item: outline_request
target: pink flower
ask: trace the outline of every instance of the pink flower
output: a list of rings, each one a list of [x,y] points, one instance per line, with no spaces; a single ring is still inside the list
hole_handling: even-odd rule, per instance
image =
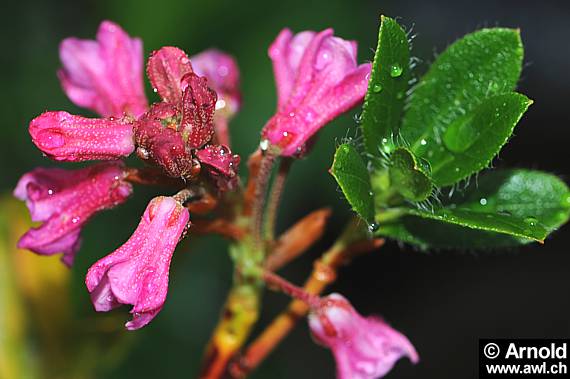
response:
[[[268,121],[262,132],[262,137],[281,149],[281,155],[288,156],[303,153],[310,138],[323,126],[361,101],[366,93],[371,66],[369,63],[358,65],[356,60],[357,50],[356,42],[334,37],[332,28],[319,32],[305,31],[295,35],[288,29],[284,29],[269,48],[269,55],[272,60],[277,89],[278,107],[276,114]]]
[[[131,38],[117,25],[109,21],[103,21],[99,28],[96,41],[73,38],[67,38],[60,44],[60,58],[64,66],[58,73],[63,89],[71,100],[79,106],[90,109],[105,117],[113,116],[122,117],[124,113],[137,117],[147,109],[147,103],[143,83],[143,60],[142,41],[137,38]]]
[[[129,120],[111,118],[107,119],[87,118],[70,114],[66,112],[60,111],[58,112],[47,112],[37,117],[30,122],[29,131],[35,145],[43,152],[54,160],[63,161],[109,160],[128,156],[134,151],[133,128]]]
[[[216,49],[210,49],[191,57],[192,65],[196,74],[206,77],[210,86],[218,93],[218,99],[216,105],[216,111],[214,119],[215,135],[215,142],[224,145],[229,145],[228,121],[239,111],[241,103],[241,97],[239,89],[239,69],[233,57],[223,52]]]
[[[332,294],[322,299],[319,306],[309,315],[309,326],[316,341],[331,349],[334,355],[337,365],[337,378],[342,379],[373,379],[382,377],[390,371],[397,360],[405,355],[414,363],[418,363],[419,358],[413,346],[405,336],[393,329],[382,320],[370,317],[365,318],[358,314],[347,300],[339,294]]]
[[[125,201],[132,191],[131,185],[123,180],[125,175],[123,165],[116,163],[102,163],[87,168],[76,170],[67,170],[56,168],[38,168],[24,175],[19,181],[14,193],[17,198],[26,201],[32,220],[43,222],[40,227],[31,229],[21,237],[18,243],[18,247],[28,249],[43,255],[50,255],[58,253],[63,253],[62,261],[69,266],[73,263],[74,256],[80,245],[80,233],[82,227],[95,212],[111,208]]]
[[[158,313],[162,308],[167,295],[170,263],[174,250],[185,230],[189,221],[189,214],[187,209],[171,197],[156,197],[149,203],[135,232],[126,243],[109,255],[101,259],[90,268],[86,277],[86,285],[91,295],[92,302],[97,311],[108,311],[122,304],[132,304],[133,319],[125,324],[126,328],[130,330],[138,329],[149,323]]]

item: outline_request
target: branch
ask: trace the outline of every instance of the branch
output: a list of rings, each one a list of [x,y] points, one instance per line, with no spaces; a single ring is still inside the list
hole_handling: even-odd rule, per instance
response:
[[[354,222],[349,225],[336,243],[315,263],[314,268],[303,288],[308,294],[318,295],[329,285],[336,280],[338,268],[352,259],[356,256],[376,249],[383,245],[384,239],[363,240],[358,223]],[[309,306],[303,301],[296,299],[289,304],[288,308],[277,317],[264,331],[260,336],[251,343],[244,355],[230,366],[229,373],[231,378],[243,378],[260,364],[288,334],[296,324],[298,320],[304,317],[309,310]]]

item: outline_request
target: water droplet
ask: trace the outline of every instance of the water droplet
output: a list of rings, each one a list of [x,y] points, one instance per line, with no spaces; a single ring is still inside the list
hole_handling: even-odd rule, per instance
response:
[[[39,143],[40,147],[47,149],[53,149],[61,147],[66,143],[62,134],[53,130],[47,129],[39,132],[36,138]]]
[[[295,117],[295,112],[290,112],[289,115],[289,117]]]
[[[457,172],[461,171],[460,170],[460,168],[459,167],[455,167],[454,171]]]
[[[373,92],[375,93],[379,93],[381,92],[383,88],[381,84],[377,83],[378,84],[374,84],[373,88]]]
[[[138,147],[136,151],[138,157],[144,160],[146,160],[149,158],[150,154],[146,149],[142,147]]]
[[[425,139],[422,139],[420,142],[421,145],[424,146],[428,143],[427,142]]]
[[[72,223],[76,224],[77,223],[81,220],[80,219],[79,217],[74,217],[71,219]]]
[[[384,143],[384,144],[388,142],[388,139],[386,138],[382,138],[382,143]]]
[[[529,226],[533,227],[537,225],[538,224],[538,220],[534,217],[526,217],[524,220],[525,223]]]
[[[485,198],[481,198],[479,201],[480,204],[484,206],[487,205],[487,199]]]
[[[156,88],[154,88],[152,89],[154,93],[157,93],[158,91],[158,89]]]
[[[260,141],[260,145],[259,146],[262,151],[264,151],[268,150],[269,146],[269,140],[265,139]]]
[[[394,78],[401,76],[403,72],[403,70],[401,66],[397,64],[395,64],[390,67],[390,76]]]
[[[49,194],[47,195],[53,195],[54,191],[52,189],[48,189],[47,193]]]
[[[370,232],[375,232],[379,229],[380,225],[374,222],[370,223],[368,227]]]
[[[221,99],[217,100],[217,101],[215,105],[215,110],[219,110],[224,108],[226,105],[226,104],[225,100]]]
[[[472,123],[473,115],[471,114],[467,114],[459,117],[449,125],[443,136],[443,141],[446,147],[451,151],[457,153],[461,153],[465,151],[474,144],[478,137],[479,133]]]

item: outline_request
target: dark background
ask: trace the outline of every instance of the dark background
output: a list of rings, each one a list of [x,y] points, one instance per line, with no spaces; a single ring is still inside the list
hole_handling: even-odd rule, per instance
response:
[[[536,101],[517,127],[516,135],[494,163],[499,167],[530,167],[558,174],[569,183],[568,157],[570,89],[569,63],[570,3],[565,1],[352,1],[346,0],[234,1],[164,1],[134,0],[60,1],[18,0],[2,11],[0,77],[0,142],[0,191],[10,192],[20,175],[38,165],[52,165],[31,144],[26,128],[30,119],[46,110],[63,110],[88,115],[68,102],[56,79],[58,41],[70,35],[93,39],[100,20],[110,19],[122,25],[130,35],[143,37],[146,54],[163,45],[176,45],[193,54],[214,45],[235,55],[241,70],[244,107],[232,125],[233,149],[246,158],[259,141],[259,130],[275,108],[274,83],[266,49],[281,28],[288,26],[296,31],[334,26],[337,35],[358,41],[360,61],[371,59],[376,40],[379,13],[395,17],[416,33],[414,54],[424,60],[419,71],[453,40],[478,28],[496,25],[521,28],[525,49],[525,67],[519,90]],[[339,279],[332,289],[346,295],[363,314],[379,314],[410,338],[422,360],[415,368],[403,359],[387,377],[392,378],[463,378],[476,376],[478,337],[570,337],[568,318],[570,281],[569,231],[565,228],[549,238],[543,246],[537,244],[504,252],[418,252],[391,242],[377,252],[360,258],[342,271]],[[214,238],[196,240],[177,250],[166,307],[151,325],[138,332],[132,351],[115,370],[99,372],[101,378],[194,378],[206,342],[213,327],[230,282],[231,268],[224,241]],[[282,230],[309,211],[327,205],[335,210],[326,237],[308,254],[283,272],[287,277],[299,284],[309,272],[312,261],[331,243],[350,213],[327,172],[337,139],[353,133],[355,109],[326,128],[309,158],[295,164],[278,224]],[[88,265],[129,238],[145,205],[154,193],[140,189],[132,200],[116,210],[99,215],[84,229],[84,246],[73,269],[74,300],[79,315],[92,312],[82,283]],[[303,322],[252,378],[333,378],[334,366],[330,353],[312,342]],[[284,306],[288,299],[271,293],[266,296],[262,322],[266,322]]]

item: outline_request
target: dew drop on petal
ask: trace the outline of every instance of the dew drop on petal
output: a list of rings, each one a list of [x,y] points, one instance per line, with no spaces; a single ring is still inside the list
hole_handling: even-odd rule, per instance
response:
[[[263,139],[262,141],[261,139],[259,146],[262,151],[264,151],[268,150],[269,146],[269,140],[265,139]]]
[[[45,130],[38,132],[37,139],[41,147],[46,149],[50,149],[62,147],[65,143],[64,136],[60,133],[56,131],[47,129],[49,130]]]

